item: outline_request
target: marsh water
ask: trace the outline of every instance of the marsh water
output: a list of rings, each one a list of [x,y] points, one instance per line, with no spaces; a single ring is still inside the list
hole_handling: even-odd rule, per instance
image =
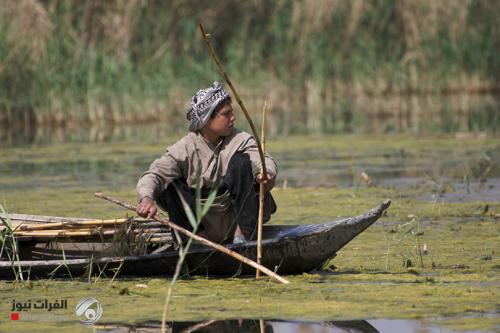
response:
[[[367,135],[350,134],[273,137],[268,139],[267,147],[277,160],[280,168],[277,185],[273,192],[279,208],[271,223],[278,224],[320,223],[361,213],[387,198],[393,199],[387,214],[338,253],[336,257],[320,270],[290,277],[291,285],[279,285],[265,278],[257,281],[251,277],[229,277],[185,276],[176,284],[168,320],[183,328],[212,321],[214,326],[199,327],[199,332],[226,331],[257,332],[255,324],[263,319],[266,332],[345,332],[353,329],[341,325],[354,322],[363,323],[365,330],[356,327],[358,332],[444,332],[467,331],[489,332],[499,330],[500,216],[500,139],[482,132],[417,136],[399,134]],[[156,129],[147,135],[140,131],[122,136],[73,137],[68,143],[63,139],[17,141],[0,145],[0,201],[9,212],[32,214],[104,218],[125,216],[128,212],[95,198],[92,193],[101,191],[130,202],[135,202],[135,182],[153,159],[161,155],[177,136]],[[169,277],[134,279],[88,276],[74,279],[0,282],[0,331],[27,330],[48,331],[141,331],[145,323],[160,321]],[[13,303],[41,299],[67,299],[68,308],[57,313],[24,311],[16,321],[10,317]],[[73,312],[76,305],[84,297],[95,297],[102,305],[103,315],[95,327],[81,324]]]

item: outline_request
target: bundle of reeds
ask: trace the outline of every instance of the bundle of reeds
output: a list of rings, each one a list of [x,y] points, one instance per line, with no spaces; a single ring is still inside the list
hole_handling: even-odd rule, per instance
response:
[[[169,229],[164,225],[151,219],[147,219],[134,217],[111,219],[90,219],[27,215],[17,214],[8,214],[13,224],[13,233],[15,237],[21,241],[35,241],[39,242],[56,240],[59,242],[92,241],[112,242],[129,235],[134,240],[151,244],[170,243],[172,239]]]

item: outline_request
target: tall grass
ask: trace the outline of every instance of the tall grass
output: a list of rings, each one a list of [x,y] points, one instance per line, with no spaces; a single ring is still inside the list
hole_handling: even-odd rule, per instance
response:
[[[445,107],[442,101],[425,99],[426,93],[453,92],[454,97],[495,91],[497,96],[500,83],[500,58],[496,55],[500,46],[499,17],[500,5],[499,1],[438,1],[426,0],[378,1],[292,0],[235,2],[231,0],[220,0],[214,3],[193,0],[145,1],[96,0],[92,1],[21,0],[3,3],[0,12],[0,123],[13,125],[26,124],[98,124],[161,121],[180,124],[189,97],[196,90],[219,78],[196,29],[196,24],[201,21],[209,32],[227,70],[242,89],[246,104],[257,112],[266,98],[275,119],[269,119],[270,132],[321,131],[348,130],[357,125],[356,121],[368,122],[373,115],[390,114],[396,119],[401,115],[409,114],[407,127],[419,129],[428,125],[426,114],[439,114]]]
[[[216,189],[211,190],[209,196],[202,203],[201,190],[201,183],[199,175],[196,182],[195,199],[195,211],[194,213],[189,203],[185,199],[180,191],[176,188],[179,194],[185,212],[189,222],[193,229],[193,233],[197,232],[198,228],[201,224],[203,218],[208,212],[213,203],[217,193]],[[161,333],[166,332],[166,323],[169,306],[172,298],[173,289],[181,273],[181,270],[193,240],[194,239],[190,237],[184,246],[180,242],[179,247],[179,255],[174,274],[169,284],[165,298],[164,306],[162,316],[162,322]]]
[[[8,259],[11,264],[13,272],[16,282],[24,280],[23,273],[19,264],[20,259],[19,254],[18,242],[14,234],[12,223],[4,207],[0,203],[0,258],[4,258]]]

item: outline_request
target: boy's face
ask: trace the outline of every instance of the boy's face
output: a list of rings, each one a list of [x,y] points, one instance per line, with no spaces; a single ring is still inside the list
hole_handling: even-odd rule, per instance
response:
[[[226,136],[230,135],[233,129],[235,120],[236,119],[233,110],[232,106],[230,101],[226,101],[219,109],[214,117],[210,119],[205,126],[207,130],[215,135],[219,136]]]

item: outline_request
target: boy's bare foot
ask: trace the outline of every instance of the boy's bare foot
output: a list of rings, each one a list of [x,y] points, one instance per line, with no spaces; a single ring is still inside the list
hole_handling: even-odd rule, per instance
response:
[[[234,235],[233,240],[233,244],[241,244],[246,242],[246,239],[241,230],[239,226],[237,226]]]

